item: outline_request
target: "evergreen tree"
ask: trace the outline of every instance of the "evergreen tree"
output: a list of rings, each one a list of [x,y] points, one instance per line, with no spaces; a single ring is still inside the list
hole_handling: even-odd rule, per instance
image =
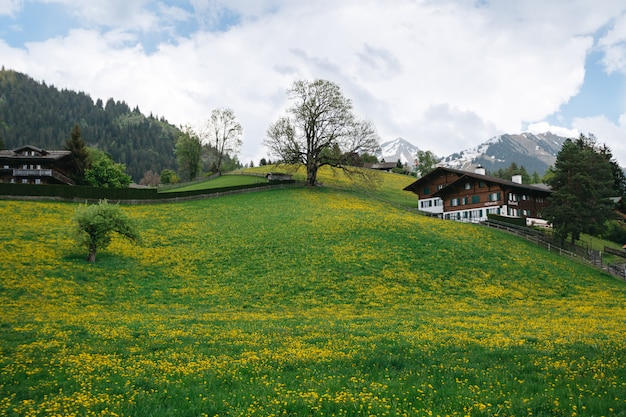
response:
[[[75,168],[74,172],[71,175],[72,179],[78,184],[85,184],[85,171],[91,167],[91,162],[86,143],[82,138],[81,128],[75,124],[71,131],[70,137],[65,144],[65,150],[70,151],[74,162]]]
[[[577,141],[567,140],[557,156],[555,165],[548,183],[553,188],[553,194],[549,197],[550,205],[544,210],[544,216],[553,225],[555,236],[563,243],[569,235],[572,243],[579,239],[581,233],[597,234],[612,215],[613,204],[609,198],[613,193],[614,184],[611,164],[591,139],[581,136]]]
[[[537,183],[541,181],[534,181],[538,176],[531,178],[526,169],[523,165],[519,167],[514,161],[505,169],[501,168],[494,172],[493,176],[500,178],[505,179],[510,181],[514,175],[522,175],[522,181],[524,184],[533,183]]]

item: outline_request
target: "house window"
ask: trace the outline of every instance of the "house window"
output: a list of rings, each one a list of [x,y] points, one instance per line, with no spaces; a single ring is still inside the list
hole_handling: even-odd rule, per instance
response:
[[[41,180],[40,178],[36,178],[35,180],[35,184],[41,184]]]
[[[15,178],[11,178],[10,181],[10,183],[15,184],[16,183]]]
[[[469,190],[473,187],[471,187],[471,183],[467,182],[464,186],[465,190]]]
[[[28,179],[24,178],[21,180],[22,184],[28,184]]]
[[[483,181],[479,181],[479,188],[485,188],[486,186],[485,182]]]
[[[450,205],[453,207],[459,206],[460,202],[459,198],[452,198],[450,201]]]
[[[28,165],[26,164],[24,164],[22,169],[28,169]]]
[[[462,205],[467,205],[469,202],[469,198],[467,197],[463,197],[462,200]]]
[[[444,188],[446,186],[443,184],[439,184],[441,185],[437,185],[437,190],[440,190]]]
[[[472,198],[472,204],[475,204],[480,203],[480,195],[473,195]]]
[[[521,196],[521,198],[523,201],[527,201],[529,200],[529,196],[524,194],[524,195]]]
[[[526,217],[530,217],[531,215],[531,211],[529,210],[523,210],[523,215]]]
[[[424,187],[424,194],[426,195],[430,194],[430,188],[428,187]]]
[[[493,202],[494,201],[499,201],[500,199],[500,192],[497,192],[489,194],[489,201]]]
[[[544,199],[540,197],[538,197],[537,199],[536,197],[536,202],[539,203],[543,203],[544,201]]]
[[[509,193],[509,201],[517,201],[518,199],[518,198],[517,194],[511,193]]]

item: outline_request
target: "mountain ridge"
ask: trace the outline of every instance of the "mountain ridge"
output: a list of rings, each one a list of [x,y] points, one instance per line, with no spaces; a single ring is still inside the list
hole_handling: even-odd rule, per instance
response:
[[[465,170],[471,170],[479,165],[491,172],[507,168],[513,163],[523,167],[530,173],[536,172],[541,176],[555,163],[557,155],[568,138],[556,135],[549,132],[538,134],[526,132],[518,134],[504,134],[493,137],[475,147],[451,154],[443,158],[441,164],[447,167]]]
[[[541,176],[555,163],[557,155],[563,144],[568,138],[548,132],[537,134],[525,132],[518,134],[503,134],[492,137],[477,145],[445,156],[438,156],[440,165],[451,168],[471,171],[480,165],[490,172],[508,168],[512,163],[525,168],[528,173],[536,172]],[[383,159],[387,162],[394,162],[400,159],[409,169],[413,169],[416,155],[420,148],[409,141],[399,137],[393,140],[382,143],[381,148],[377,155],[379,160]]]

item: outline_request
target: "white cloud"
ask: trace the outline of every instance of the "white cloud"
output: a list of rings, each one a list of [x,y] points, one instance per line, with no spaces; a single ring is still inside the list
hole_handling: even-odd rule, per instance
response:
[[[599,47],[604,51],[604,56],[603,61],[608,73],[616,72],[620,72],[626,75],[626,13],[624,13],[617,18],[612,28],[608,31],[606,35],[601,38],[598,43]]]
[[[573,126],[582,133],[586,135],[591,133],[596,137],[599,143],[607,144],[612,151],[614,158],[618,161],[621,166],[626,166],[626,112],[620,116],[618,123],[614,123],[603,116],[590,117],[584,118],[578,118],[573,121]]]
[[[543,133],[550,132],[556,135],[568,138],[575,138],[579,137],[580,133],[577,129],[570,129],[565,127],[552,125],[547,122],[544,121],[536,123],[533,123],[528,126],[527,131],[531,133],[538,134]]]
[[[13,16],[20,10],[22,6],[23,0],[0,0],[0,16]]]
[[[442,156],[474,145],[501,132],[515,133],[528,123],[544,120],[579,91],[584,79],[585,58],[593,45],[592,34],[626,8],[621,1],[606,0],[590,8],[587,0],[548,3],[538,0],[519,2],[491,1],[479,9],[458,1],[417,2],[397,0],[392,6],[381,0],[322,0],[307,2],[272,0],[250,2],[245,0],[192,1],[193,15],[178,6],[146,0],[117,0],[110,2],[87,2],[80,0],[59,0],[76,8],[76,13],[95,25],[92,29],[72,30],[64,37],[26,45],[25,49],[14,49],[0,43],[0,53],[5,65],[60,87],[78,89],[105,100],[110,96],[164,117],[177,124],[201,124],[215,107],[231,107],[244,127],[243,162],[267,155],[261,145],[266,129],[287,107],[285,91],[295,79],[323,78],[336,82],[353,102],[357,115],[373,120],[383,140],[401,136]],[[206,23],[196,33],[180,35],[148,52],[141,44],[141,32],[173,30],[173,23],[195,20]],[[219,18],[236,14],[238,23],[218,32]],[[606,39],[618,39],[617,33]]]

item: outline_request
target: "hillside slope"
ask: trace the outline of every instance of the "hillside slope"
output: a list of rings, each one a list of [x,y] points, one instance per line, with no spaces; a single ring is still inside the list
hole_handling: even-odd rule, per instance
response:
[[[8,149],[28,144],[46,149],[62,149],[74,125],[78,124],[81,128],[83,138],[89,146],[96,147],[110,154],[115,161],[126,165],[127,171],[137,183],[148,170],[159,173],[165,168],[176,169],[174,150],[178,129],[162,118],[144,116],[138,108],[131,110],[127,103],[108,99],[105,104],[100,98],[95,102],[86,94],[63,89],[62,91],[44,82],[38,82],[26,75],[2,68],[0,72],[0,137]]]
[[[486,228],[427,218],[347,193],[324,189],[287,189],[184,203],[123,207],[143,232],[144,245],[137,247],[116,238],[109,249],[101,252],[95,265],[85,263],[85,253],[70,240],[67,231],[76,204],[0,201],[0,216],[7,221],[0,231],[0,318],[0,386],[3,392],[0,414],[167,415],[415,415],[572,415],[608,415],[626,410],[626,283],[506,234]]]

